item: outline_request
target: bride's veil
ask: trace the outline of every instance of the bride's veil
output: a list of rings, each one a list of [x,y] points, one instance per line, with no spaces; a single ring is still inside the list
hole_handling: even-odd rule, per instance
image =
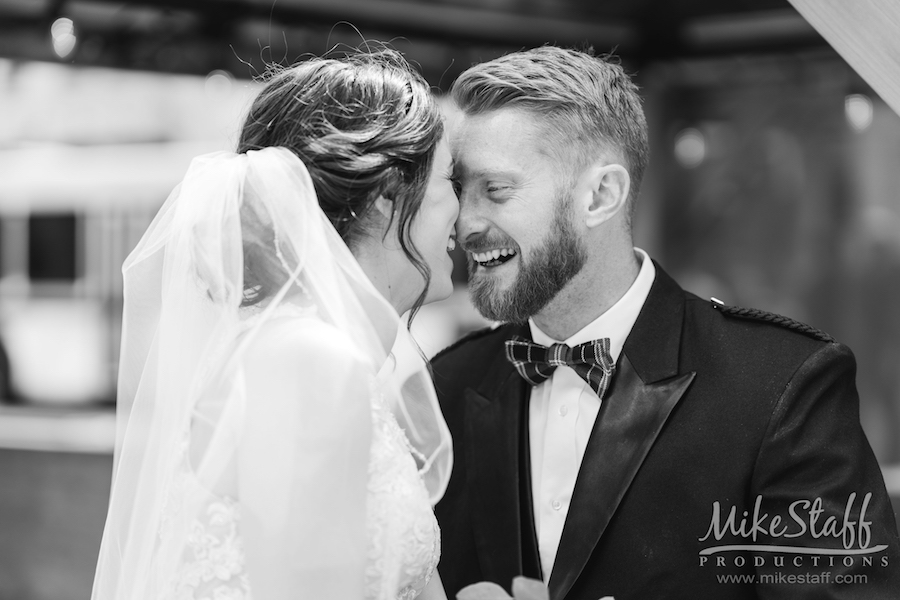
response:
[[[274,544],[258,569],[292,597],[362,597],[362,575],[365,565],[365,501],[371,422],[371,394],[382,394],[406,431],[433,504],[443,494],[452,464],[450,441],[423,360],[415,353],[390,354],[400,327],[399,316],[371,284],[321,209],[306,167],[293,153],[281,147],[240,153],[217,153],[196,158],[124,265],[125,304],[118,384],[118,416],[113,485],[92,598],[132,600],[165,596],[203,502],[184,488],[194,484],[228,491],[241,510],[241,534],[261,547],[284,526],[296,534],[287,546]],[[267,338],[305,341],[309,347],[346,348],[347,361],[298,360],[286,369],[300,392],[262,421],[253,414],[266,414],[268,398],[283,395],[277,380],[249,382],[246,366]],[[242,469],[252,473],[261,486],[241,487],[234,474]],[[284,360],[293,360],[287,343]]]

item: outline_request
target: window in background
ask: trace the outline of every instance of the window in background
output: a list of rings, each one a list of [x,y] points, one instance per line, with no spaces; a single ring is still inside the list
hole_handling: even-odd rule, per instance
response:
[[[28,274],[31,281],[75,281],[82,273],[77,247],[79,222],[74,213],[42,214],[30,216],[28,226]]]

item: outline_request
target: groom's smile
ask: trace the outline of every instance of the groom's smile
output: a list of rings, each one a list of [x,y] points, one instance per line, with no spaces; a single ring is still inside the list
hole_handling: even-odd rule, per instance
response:
[[[472,260],[482,267],[494,267],[505,263],[510,260],[516,255],[516,251],[510,248],[495,249],[487,251],[471,253]]]
[[[496,278],[509,271],[510,275],[505,276],[514,280],[521,268],[521,255],[522,251],[518,244],[507,235],[492,227],[488,231],[470,235],[463,241],[462,246],[466,253],[469,267],[470,283],[474,283],[478,278],[485,277]]]

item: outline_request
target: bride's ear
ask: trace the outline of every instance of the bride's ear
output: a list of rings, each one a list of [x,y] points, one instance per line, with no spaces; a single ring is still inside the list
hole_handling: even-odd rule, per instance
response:
[[[391,199],[380,194],[373,203],[368,213],[370,217],[371,232],[378,232],[377,238],[381,240],[382,244],[387,244],[387,247],[392,247],[396,242],[396,228],[399,226],[395,217],[395,202]]]
[[[394,212],[394,203],[392,199],[388,198],[383,195],[379,195],[377,199],[373,203],[375,208],[389,223]]]

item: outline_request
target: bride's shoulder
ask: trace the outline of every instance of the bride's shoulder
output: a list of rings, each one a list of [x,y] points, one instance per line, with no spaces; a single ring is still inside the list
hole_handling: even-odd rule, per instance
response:
[[[277,316],[260,324],[250,332],[252,336],[241,357],[241,380],[246,396],[243,410],[249,433],[245,439],[259,441],[263,437],[283,434],[292,439],[314,437],[325,443],[322,432],[328,432],[332,441],[344,439],[343,429],[351,415],[361,423],[367,423],[371,409],[371,380],[375,377],[370,361],[348,334],[321,319]],[[315,428],[318,433],[311,432],[310,427]]]
[[[356,365],[369,362],[351,336],[333,325],[315,317],[303,316],[277,316],[260,325],[249,344],[245,353],[245,364],[252,367],[262,367],[266,370],[288,367],[295,372],[305,366],[310,369],[325,368],[330,371],[337,365]]]

